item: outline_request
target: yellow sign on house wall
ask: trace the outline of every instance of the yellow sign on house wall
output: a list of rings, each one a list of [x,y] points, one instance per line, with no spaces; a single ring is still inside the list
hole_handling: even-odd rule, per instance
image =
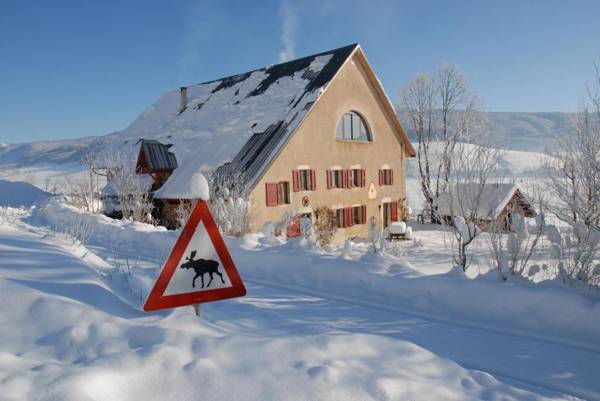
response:
[[[377,191],[374,182],[370,182],[368,193],[368,198],[369,200],[373,200],[377,198]]]

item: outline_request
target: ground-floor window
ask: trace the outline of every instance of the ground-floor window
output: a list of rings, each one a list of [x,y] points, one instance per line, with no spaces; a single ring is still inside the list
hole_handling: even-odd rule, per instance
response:
[[[333,210],[336,226],[336,227],[341,228],[345,227],[344,226],[344,210],[343,208],[339,208]]]
[[[366,215],[363,215],[363,206],[357,206],[352,208],[352,221],[353,225],[358,225],[367,223],[366,222]]]
[[[394,222],[398,221],[398,202],[386,202],[382,203],[382,207],[383,221],[384,227],[388,226],[390,222]]]

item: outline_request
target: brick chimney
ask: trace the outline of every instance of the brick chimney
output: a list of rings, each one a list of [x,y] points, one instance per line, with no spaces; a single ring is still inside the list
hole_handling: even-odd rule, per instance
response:
[[[179,113],[182,113],[187,107],[187,101],[188,103],[187,96],[187,87],[180,87],[180,108]]]

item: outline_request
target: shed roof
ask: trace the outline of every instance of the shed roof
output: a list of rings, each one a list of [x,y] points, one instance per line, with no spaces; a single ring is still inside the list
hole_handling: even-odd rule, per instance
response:
[[[172,145],[170,144],[164,144],[158,141],[154,140],[140,139],[140,156],[138,159],[138,168],[139,166],[142,152],[149,169],[153,171],[160,170],[173,170],[177,168],[177,160],[174,153],[169,151]]]
[[[518,185],[507,183],[488,183],[483,185],[483,189],[479,184],[460,183],[452,186],[450,190],[440,194],[436,202],[440,215],[445,216],[450,216],[459,215],[464,217],[469,216],[484,220],[496,220],[512,199],[517,198],[517,201],[523,205],[526,213],[526,217],[532,217],[536,215],[531,204],[526,198]]]

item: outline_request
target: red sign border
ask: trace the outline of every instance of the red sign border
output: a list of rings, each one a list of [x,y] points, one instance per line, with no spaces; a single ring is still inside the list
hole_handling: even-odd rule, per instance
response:
[[[205,201],[198,200],[194,209],[184,227],[160,273],[143,307],[144,311],[151,311],[227,299],[246,295],[246,290],[222,237]],[[222,263],[232,285],[231,287],[172,295],[163,296],[166,289],[180,261],[200,222],[204,223],[207,232]]]

